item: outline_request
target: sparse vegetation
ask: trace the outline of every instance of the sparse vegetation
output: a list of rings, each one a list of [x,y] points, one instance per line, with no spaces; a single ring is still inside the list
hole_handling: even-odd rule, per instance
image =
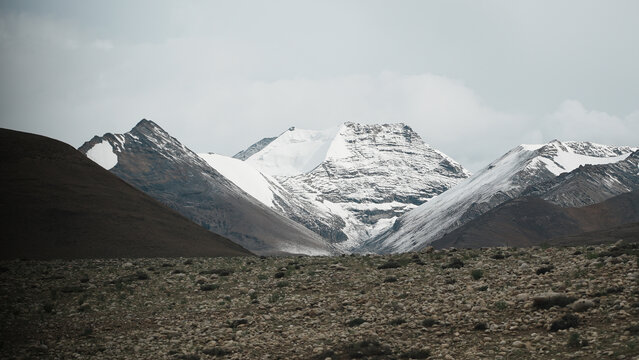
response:
[[[360,318],[355,318],[350,320],[345,324],[349,327],[355,327],[360,325],[366,322],[364,319]]]
[[[379,266],[378,265],[378,269],[392,269],[399,268],[402,266],[399,262],[392,260],[390,260],[385,263]]]
[[[474,280],[478,280],[482,278],[484,274],[482,270],[480,269],[475,269],[471,271],[471,275]]]
[[[200,290],[203,291],[210,291],[215,290],[219,288],[219,285],[217,284],[203,284],[201,285],[200,286]]]
[[[635,318],[639,313],[639,291],[637,287],[638,264],[627,254],[586,259],[587,252],[602,253],[613,248],[609,245],[585,248],[438,250],[409,254],[332,257],[220,258],[162,259],[0,262],[8,270],[0,274],[3,290],[0,317],[5,322],[1,332],[3,355],[8,358],[74,358],[76,353],[85,358],[177,358],[188,356],[253,359],[270,358],[349,359],[354,358],[386,359],[444,358],[469,359],[479,348],[485,358],[564,358],[580,350],[587,358],[630,358],[637,353],[639,328]],[[558,268],[538,276],[535,270],[553,264]],[[401,267],[379,270],[378,265],[393,261]],[[460,259],[466,266],[446,267]],[[482,270],[482,276],[475,281],[474,270]],[[230,275],[222,275],[219,269],[227,269]],[[492,259],[497,254],[503,254],[505,259]],[[137,275],[140,268],[147,277]],[[417,259],[428,265],[418,266]],[[277,271],[284,275],[275,279]]]
[[[579,318],[576,316],[572,314],[566,314],[559,319],[552,322],[550,329],[550,331],[554,332],[559,330],[563,330],[575,327],[577,327],[579,323]]]
[[[536,274],[538,275],[542,275],[552,271],[554,268],[554,266],[550,265],[548,266],[541,267],[536,270]]]
[[[400,325],[406,323],[406,320],[402,318],[398,318],[391,320],[389,323],[389,325],[395,326]]]
[[[422,326],[426,327],[427,328],[428,328],[440,323],[438,321],[432,318],[427,318],[422,321]]]
[[[450,262],[442,266],[443,269],[458,269],[464,267],[464,263],[461,259],[457,258],[452,258]]]

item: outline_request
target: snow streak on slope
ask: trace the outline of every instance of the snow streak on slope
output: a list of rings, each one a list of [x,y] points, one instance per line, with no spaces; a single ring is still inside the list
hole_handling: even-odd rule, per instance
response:
[[[553,179],[559,174],[586,164],[599,164],[619,161],[624,159],[634,150],[629,147],[615,147],[589,143],[569,142],[563,143],[557,140],[545,145],[522,145],[512,150],[470,178],[398,219],[393,228],[367,244],[364,250],[380,252],[402,252],[417,249],[431,242],[509,199],[517,197],[529,186]]]
[[[118,162],[118,158],[116,154],[115,154],[111,145],[108,141],[102,141],[91,148],[87,151],[86,156],[107,170],[109,170],[116,166]]]
[[[257,169],[266,174],[277,176],[291,176],[301,174],[310,171],[325,159],[330,144],[339,128],[334,128],[326,130],[305,130],[292,127],[287,131],[271,142],[261,150],[249,157],[246,161]]]
[[[250,195],[269,207],[275,207],[274,200],[274,193],[278,191],[273,183],[275,180],[263,174],[250,165],[241,160],[221,155],[209,153],[210,154],[197,154],[201,157],[213,168]]]

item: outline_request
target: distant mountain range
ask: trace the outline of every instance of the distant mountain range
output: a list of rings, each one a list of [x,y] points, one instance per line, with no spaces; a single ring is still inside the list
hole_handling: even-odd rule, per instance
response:
[[[4,129],[0,129],[0,160],[3,168],[0,174],[0,214],[3,224],[3,235],[0,241],[0,259],[24,258],[33,259],[111,258],[201,256],[230,256],[251,255],[248,251],[231,241],[206,230],[136,189],[96,164],[74,148],[61,142],[42,136]],[[107,154],[103,161],[113,161]]]
[[[538,196],[562,206],[580,206],[592,204],[635,189],[637,184],[637,148],[600,145],[586,142],[561,142],[556,140],[547,144],[518,146],[459,185],[401,217],[395,223],[391,229],[365,244],[367,251],[390,252],[415,250],[439,239],[506,202],[524,196]]]
[[[392,253],[415,250],[431,244],[441,247],[456,246],[530,245],[587,232],[601,231],[638,221],[632,216],[622,216],[631,209],[627,202],[609,200],[639,189],[639,153],[635,147],[602,145],[586,142],[563,142],[556,140],[546,144],[517,146],[473,176],[457,162],[427,144],[406,124],[367,125],[348,123],[326,130],[306,130],[292,127],[275,137],[266,137],[232,157],[211,153],[195,154],[151,121],[143,120],[127,134],[95,137],[80,148],[83,153],[126,181],[208,229],[224,236],[258,254],[298,253],[303,254],[331,254],[354,252]],[[588,227],[584,216],[595,211],[580,208],[593,205],[617,216]]]
[[[229,174],[229,179],[271,207],[319,234],[341,250],[350,251],[358,247],[368,239],[389,227],[397,217],[452,187],[470,175],[462,166],[447,156],[426,144],[410,127],[404,124],[367,125],[352,123],[345,123],[340,126],[322,131],[300,129],[292,127],[276,138],[266,138],[248,148],[254,153],[243,162],[225,160],[219,155],[200,154],[215,168],[223,174]],[[254,176],[233,176],[233,174],[245,173],[249,169],[260,172]]]

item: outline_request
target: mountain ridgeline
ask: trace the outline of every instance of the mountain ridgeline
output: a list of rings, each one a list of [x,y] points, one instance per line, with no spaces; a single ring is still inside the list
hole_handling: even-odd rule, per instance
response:
[[[206,230],[126,183],[90,160],[70,145],[42,136],[4,129],[0,129],[0,158],[3,170],[0,174],[1,214],[3,221],[3,235],[0,244],[0,259],[26,258],[31,259],[116,258],[199,256],[242,256],[251,255],[249,251],[229,240]]]
[[[302,226],[267,207],[249,195],[208,165],[206,161],[190,150],[151,121],[142,120],[127,134],[106,134],[101,137],[95,137],[78,149],[91,157],[96,147],[108,147],[118,161],[109,170],[127,182],[207,229],[230,239],[257,254],[330,254],[334,251],[321,237]],[[95,157],[98,162],[103,157]]]
[[[633,210],[632,194],[639,189],[639,151],[635,147],[602,145],[586,142],[563,142],[556,140],[546,144],[518,146],[473,175],[451,158],[424,142],[413,129],[403,123],[370,125],[348,122],[327,130],[308,130],[292,127],[275,137],[266,137],[232,157],[211,153],[195,154],[151,121],[143,120],[128,133],[95,137],[80,148],[83,153],[129,183],[211,231],[225,236],[257,254],[333,254],[355,252],[393,253],[417,250],[431,244],[439,247],[456,246],[478,247],[503,245],[526,246],[616,228],[624,228],[607,234],[627,234],[636,217],[622,215]],[[591,222],[589,216],[603,209],[612,216],[603,221]]]

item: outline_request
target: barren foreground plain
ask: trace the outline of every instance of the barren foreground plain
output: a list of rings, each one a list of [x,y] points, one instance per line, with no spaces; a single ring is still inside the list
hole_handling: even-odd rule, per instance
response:
[[[94,359],[342,359],[359,358],[382,359],[517,359],[528,358],[631,359],[639,356],[639,246],[619,243],[598,246],[426,250],[421,252],[392,255],[360,255],[333,257],[286,257],[176,258],[44,261],[21,260],[0,262],[0,352],[2,358]]]

